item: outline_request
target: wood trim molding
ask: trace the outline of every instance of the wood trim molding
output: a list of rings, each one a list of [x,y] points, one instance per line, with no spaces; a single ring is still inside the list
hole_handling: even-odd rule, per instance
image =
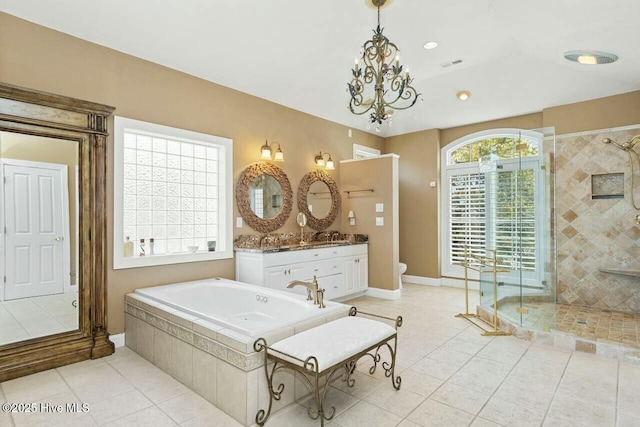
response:
[[[114,353],[114,347],[107,332],[106,299],[106,160],[107,122],[113,111],[113,107],[23,88],[0,82],[0,131],[47,137],[59,140],[74,141],[78,142],[79,183],[79,253],[78,286],[79,328],[75,330],[8,344],[0,346],[0,382],[87,359],[102,357]]]

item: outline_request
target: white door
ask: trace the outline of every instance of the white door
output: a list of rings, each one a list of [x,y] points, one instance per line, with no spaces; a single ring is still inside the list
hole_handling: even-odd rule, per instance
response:
[[[65,264],[63,248],[64,234],[64,218],[68,218],[68,204],[62,203],[68,190],[63,188],[63,181],[66,186],[66,170],[52,169],[42,167],[20,166],[4,164],[5,183],[4,188],[5,204],[4,202],[6,233],[5,237],[6,249],[6,271],[5,300],[10,300],[35,296],[63,293]]]

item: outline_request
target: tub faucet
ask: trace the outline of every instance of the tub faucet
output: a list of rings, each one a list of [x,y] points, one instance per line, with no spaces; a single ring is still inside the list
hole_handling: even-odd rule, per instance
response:
[[[315,275],[312,282],[305,282],[297,280],[290,282],[287,286],[287,288],[292,288],[296,286],[302,286],[307,288],[307,300],[313,300],[313,305],[319,305],[319,308],[324,308],[323,297],[324,290],[319,290],[316,276]],[[311,297],[313,293],[313,298]]]

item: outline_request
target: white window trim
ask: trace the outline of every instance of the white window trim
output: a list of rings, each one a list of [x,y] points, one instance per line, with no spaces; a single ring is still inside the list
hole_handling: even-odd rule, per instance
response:
[[[114,212],[113,257],[114,269],[120,269],[215,260],[233,258],[233,230],[232,225],[233,203],[233,143],[231,139],[175,128],[116,116],[114,122]],[[129,129],[134,132],[175,138],[182,141],[207,142],[220,146],[219,171],[219,178],[221,182],[219,187],[220,211],[219,225],[220,235],[215,252],[206,252],[158,255],[142,257],[124,257],[124,242],[121,237],[123,233],[124,199],[123,189],[124,179],[124,132]],[[134,242],[134,253],[137,248],[137,242]]]
[[[366,158],[377,157],[381,155],[380,150],[376,149],[366,146],[354,143],[353,146],[353,159]]]
[[[464,278],[464,267],[449,264],[450,248],[449,223],[449,179],[452,174],[475,172],[479,172],[479,166],[475,163],[450,164],[451,154],[460,147],[490,137],[523,137],[539,140],[539,150],[542,150],[544,135],[538,132],[518,129],[503,128],[483,131],[464,136],[454,141],[441,150],[441,181],[443,189],[441,193],[441,216],[442,220],[440,224],[441,240],[441,275],[445,277]],[[541,252],[536,260],[536,277],[523,277],[523,284],[539,287],[544,277],[544,260]],[[545,184],[543,171],[541,170],[542,160],[541,155],[534,157],[529,157],[527,163],[536,162],[536,184],[543,188]],[[544,248],[545,239],[544,232],[544,219],[541,215],[536,225],[539,231],[536,236],[536,244],[538,248]],[[544,206],[544,195],[543,191],[536,191],[536,203],[541,203],[537,206]],[[473,270],[469,270],[469,279],[478,280],[479,274]],[[501,164],[517,163],[519,159],[503,159]]]

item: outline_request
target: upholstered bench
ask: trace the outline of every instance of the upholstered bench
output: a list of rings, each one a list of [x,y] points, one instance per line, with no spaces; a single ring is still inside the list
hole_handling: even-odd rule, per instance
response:
[[[269,346],[264,338],[260,338],[254,342],[254,351],[264,353],[264,368],[270,395],[268,410],[260,409],[256,415],[256,423],[261,426],[265,424],[271,412],[273,400],[279,400],[284,389],[284,384],[280,384],[274,389],[273,376],[278,369],[287,368],[302,374],[303,381],[309,388],[315,400],[316,409],[309,409],[309,416],[314,419],[320,418],[322,427],[325,420],[331,420],[335,413],[335,406],[328,413],[324,409],[324,399],[330,382],[335,373],[342,373],[342,379],[349,387],[353,387],[355,381],[351,376],[355,370],[357,361],[367,355],[372,357],[373,365],[369,371],[373,375],[381,358],[379,350],[384,346],[388,348],[391,361],[381,363],[386,376],[391,378],[392,384],[396,390],[400,390],[401,378],[394,373],[397,347],[397,328],[402,325],[402,316],[394,319],[363,312],[359,314],[395,322],[393,326],[378,320],[355,316],[359,313],[355,307],[351,307],[349,316],[318,326],[275,343]],[[273,365],[268,367],[270,361]],[[393,346],[389,343],[393,340]]]

